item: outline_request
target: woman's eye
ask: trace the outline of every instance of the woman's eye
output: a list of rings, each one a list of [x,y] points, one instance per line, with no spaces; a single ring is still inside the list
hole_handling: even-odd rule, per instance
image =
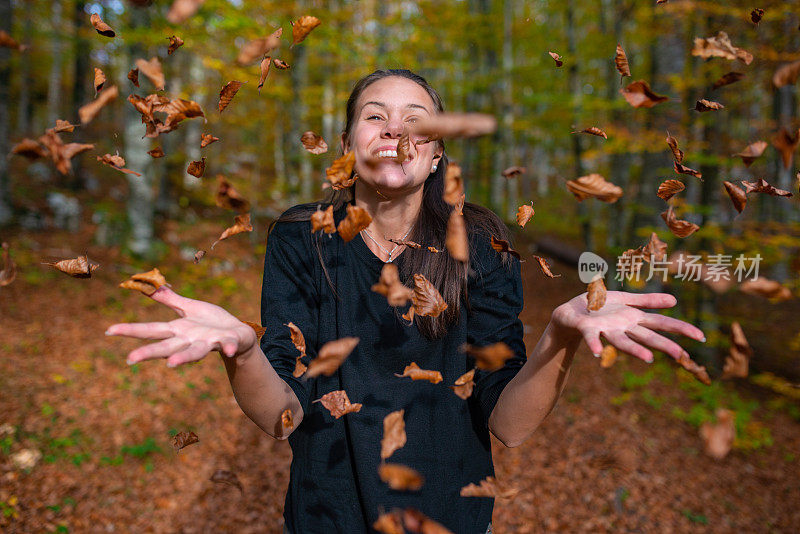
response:
[[[408,122],[417,122],[418,119],[416,117],[412,117],[408,119]]]
[[[370,120],[374,118],[380,119],[381,117],[377,115],[372,115],[367,117],[367,120]]]

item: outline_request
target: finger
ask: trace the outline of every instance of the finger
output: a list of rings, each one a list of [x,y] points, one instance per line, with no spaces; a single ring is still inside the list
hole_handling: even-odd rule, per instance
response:
[[[617,348],[631,355],[639,358],[651,364],[653,360],[653,355],[651,351],[634,341],[621,331],[615,330],[616,331],[603,332],[603,336],[612,344]]]
[[[161,285],[151,296],[152,299],[165,305],[171,308],[175,311],[183,318],[186,314],[186,309],[194,300],[182,296],[176,293],[166,285]]]
[[[684,321],[657,313],[645,313],[642,318],[637,324],[651,329],[656,330],[678,333],[705,343],[705,337],[703,331],[691,324]]]
[[[111,336],[124,336],[142,339],[165,339],[175,336],[166,322],[150,322],[148,323],[121,323],[112,325],[107,328],[105,334]]]
[[[211,348],[207,342],[203,341],[195,341],[187,348],[170,356],[167,361],[167,367],[174,367],[186,363],[200,360],[210,352]]]
[[[590,331],[582,332],[583,338],[586,343],[588,347],[595,357],[599,357],[602,351],[603,347],[602,341],[600,339],[599,335],[599,331],[592,330]]]
[[[183,350],[190,346],[190,342],[183,338],[177,337],[173,337],[168,339],[155,343],[140,347],[130,352],[128,356],[128,363],[137,363],[144,360],[167,357],[173,354]]]
[[[673,295],[665,293],[642,293],[620,292],[614,292],[619,294],[619,297],[623,303],[632,307],[650,309],[669,308],[674,307],[677,303],[677,299]]]
[[[643,326],[637,325],[625,333],[634,340],[640,343],[648,346],[665,353],[677,360],[685,353],[684,349],[677,343]]]
[[[220,339],[218,343],[220,352],[224,355],[231,357],[235,354],[238,349],[238,342],[236,338],[230,337],[225,337]]]

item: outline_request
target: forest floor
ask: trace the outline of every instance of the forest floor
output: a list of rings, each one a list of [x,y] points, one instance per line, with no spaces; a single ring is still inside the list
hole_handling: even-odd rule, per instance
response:
[[[219,355],[173,370],[158,361],[128,367],[124,357],[138,342],[103,336],[104,329],[114,322],[168,320],[173,313],[138,293],[117,288],[119,282],[154,265],[132,263],[116,249],[92,245],[93,228],[89,224],[80,234],[22,232],[9,239],[19,270],[17,280],[0,291],[0,530],[7,532],[280,532],[291,451],[287,441],[274,441],[246,418],[235,403]],[[496,501],[493,524],[497,533],[580,532],[800,532],[800,428],[798,402],[741,382],[701,386],[658,353],[655,365],[622,357],[611,369],[602,369],[582,343],[561,401],[536,433],[520,447],[509,449],[492,440],[498,479],[521,490],[511,501]],[[252,249],[244,235],[226,240],[195,266],[188,243],[205,242],[217,229],[202,225],[172,225],[165,233],[171,252],[157,265],[179,293],[216,302],[245,320],[258,321],[263,244]],[[532,350],[554,307],[585,290],[574,270],[554,262],[557,279],[544,278],[534,260],[522,264],[526,306],[522,313],[528,351]],[[743,431],[728,457],[718,461],[705,455],[696,425],[717,406],[737,407]],[[102,266],[91,279],[72,279],[38,263],[54,257],[72,257],[85,251]],[[194,430],[201,440],[175,454],[170,436],[181,430]],[[236,472],[245,490],[208,481],[217,468]]]

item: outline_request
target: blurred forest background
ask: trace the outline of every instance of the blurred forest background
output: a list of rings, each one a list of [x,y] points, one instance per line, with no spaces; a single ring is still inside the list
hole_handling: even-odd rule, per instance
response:
[[[208,299],[213,289],[197,280],[209,275],[190,259],[232,222],[232,213],[214,204],[220,174],[250,201],[254,232],[234,239],[251,244],[240,263],[259,276],[267,224],[289,206],[322,198],[325,170],[338,155],[346,99],[356,79],[378,68],[408,68],[424,76],[442,95],[446,110],[490,113],[500,124],[494,135],[445,142],[447,153],[463,170],[467,200],[493,208],[514,230],[515,244],[532,265],[531,251],[565,262],[555,271],[568,269],[582,250],[593,250],[613,264],[623,251],[641,246],[654,231],[674,250],[703,255],[761,256],[760,275],[781,283],[783,294],[769,297],[687,281],[625,283],[625,289],[672,292],[680,304],[669,313],[699,325],[710,339],[706,344],[687,344],[694,358],[719,375],[731,345],[731,322],[739,321],[756,355],[739,387],[772,390],[784,396],[772,404],[800,420],[796,382],[800,381],[800,178],[796,150],[800,137],[796,80],[800,62],[800,2],[780,0],[715,2],[686,0],[486,0],[440,1],[228,0],[0,0],[0,30],[6,32],[0,52],[0,155],[0,206],[0,241],[8,241],[20,275],[15,285],[44,291],[60,275],[39,264],[46,252],[83,253],[76,243],[108,251],[126,274],[161,264],[177,248],[186,266],[179,291]],[[184,120],[176,130],[151,139],[128,96],[156,94],[198,102],[206,116]],[[70,172],[60,172],[48,157],[32,160],[11,152],[23,139],[37,139],[63,119],[78,126],[59,135],[64,143],[92,143],[94,148],[72,158]],[[671,202],[680,217],[701,226],[690,238],[675,238],[660,217],[667,205],[655,192],[665,179],[681,179],[687,189]],[[625,190],[618,202],[577,201],[564,184],[595,172]],[[270,54],[290,64],[286,71],[273,67],[259,92],[259,56],[238,61],[250,41],[265,37],[282,26],[281,46]],[[721,31],[754,56],[752,63],[692,56],[694,39],[715,36]],[[748,195],[748,206],[739,214],[721,182],[762,179],[794,196]],[[730,399],[721,389],[694,397],[696,404],[677,414],[694,426],[714,419],[714,410]],[[120,94],[84,126],[77,111],[96,97],[94,83],[96,67]],[[649,109],[631,107],[619,90],[638,79],[669,100]],[[137,59],[159,58],[167,84],[161,92],[142,74],[139,89],[127,78]],[[216,289],[227,299],[241,289],[223,263],[209,263]],[[291,22],[303,15],[316,15],[322,22],[301,43],[291,46]],[[666,132],[677,139],[688,166],[701,172],[703,180],[675,172]],[[321,134],[331,149],[312,156],[299,141],[308,129]],[[221,114],[217,109],[220,89],[233,79],[246,82]],[[135,174],[124,174],[95,160],[104,154],[120,154]],[[747,167],[737,154],[757,140],[768,143],[762,155]],[[633,77],[622,79],[613,62],[618,43],[625,49]],[[517,207],[532,202],[537,213],[523,230],[515,224]],[[750,449],[771,444],[763,427],[749,429]],[[89,21],[93,12],[116,31],[114,39],[99,34]],[[143,433],[139,445],[115,445],[147,459],[152,452]],[[720,102],[724,109],[701,113],[693,109],[700,98]],[[714,88],[714,82],[733,70],[745,75],[735,83]],[[179,22],[171,10],[178,3],[199,8]],[[794,65],[793,81],[775,84],[774,74]],[[190,162],[206,159],[201,178],[186,173]],[[9,518],[19,508],[0,494],[1,511]],[[501,173],[510,166],[525,166],[524,174],[510,180]],[[594,126],[603,129],[608,139],[574,132]],[[6,354],[31,349],[8,341],[1,347]],[[185,43],[168,55],[169,36],[179,36]],[[201,133],[220,140],[201,149]],[[753,9],[764,9],[760,23],[753,22]],[[166,156],[156,159],[147,152],[160,147]],[[559,67],[548,52],[558,52],[564,64]],[[12,444],[3,437],[2,448],[8,455]],[[691,510],[685,520],[702,524]],[[747,418],[737,420],[737,430],[746,428]],[[607,276],[609,290],[621,287]],[[541,302],[550,310],[560,302]],[[96,320],[109,323],[109,313]]]

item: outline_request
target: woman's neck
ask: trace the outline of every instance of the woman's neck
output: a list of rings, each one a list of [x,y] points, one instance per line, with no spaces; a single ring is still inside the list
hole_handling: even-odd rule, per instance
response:
[[[367,229],[371,236],[385,247],[388,245],[390,249],[394,246],[388,239],[401,239],[409,231],[416,221],[422,203],[423,189],[422,185],[413,191],[396,196],[381,193],[367,185],[357,181],[355,185],[354,201],[356,205],[366,210],[373,219]]]

